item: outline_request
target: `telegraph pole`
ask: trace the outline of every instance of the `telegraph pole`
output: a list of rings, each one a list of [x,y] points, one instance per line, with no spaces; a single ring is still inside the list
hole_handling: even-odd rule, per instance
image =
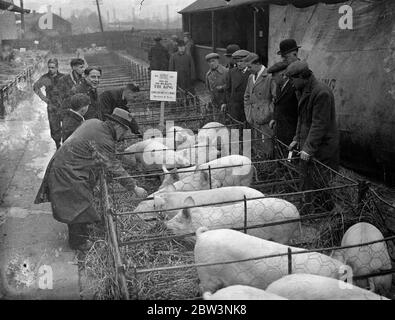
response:
[[[22,8],[21,19],[21,38],[24,39],[25,29],[24,11],[24,4],[23,0],[20,0],[20,7]]]
[[[102,21],[100,8],[99,1],[100,0],[96,0],[96,3],[98,12],[99,20],[100,24],[101,32],[104,32],[103,25]]]

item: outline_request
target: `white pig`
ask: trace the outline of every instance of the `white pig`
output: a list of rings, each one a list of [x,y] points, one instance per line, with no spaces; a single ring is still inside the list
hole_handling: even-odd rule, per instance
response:
[[[252,287],[248,286],[238,285],[233,285],[235,286],[230,286],[219,290],[213,294],[208,292],[203,293],[203,299],[206,300],[288,300],[275,294],[266,292],[266,291]]]
[[[389,299],[353,285],[339,280],[322,276],[310,274],[293,274],[285,276],[278,280],[273,282],[267,287],[266,292],[281,296],[291,300],[389,300]]]
[[[223,124],[216,122],[210,122],[205,125],[199,130],[198,135],[198,142],[203,143],[207,143],[211,145],[217,146],[218,141],[219,143],[218,137],[224,137],[229,136],[229,132],[227,128]]]
[[[253,175],[255,171],[255,168],[248,157],[237,155],[231,155],[197,166],[195,171],[191,174],[187,174],[180,180],[177,174],[178,173],[165,175],[164,179],[157,193],[161,192],[172,191],[193,191],[210,189],[209,170],[202,170],[205,169],[211,168],[211,184],[212,188],[216,188],[228,186],[248,186],[252,183]],[[171,184],[175,188],[169,187]],[[164,170],[168,171],[163,167]]]
[[[360,247],[349,248],[337,250],[332,253],[332,257],[352,267],[354,276],[362,275],[366,275],[377,272],[392,269],[391,261],[385,241],[376,243]],[[347,230],[342,239],[341,246],[348,246],[371,242],[384,239],[382,232],[370,223],[361,222],[353,225]],[[356,285],[365,288],[369,287],[373,291],[385,295],[390,291],[392,283],[392,274],[366,279],[360,279],[355,281]]]
[[[169,210],[173,208],[180,208],[184,206],[187,198],[191,197],[196,205],[204,205],[213,204],[213,206],[221,206],[220,202],[232,201],[237,200],[243,200],[245,195],[247,199],[254,198],[264,197],[264,194],[255,189],[243,186],[230,186],[232,187],[227,187],[205,190],[178,192],[168,192],[155,194],[154,199],[155,207],[159,210]],[[179,210],[175,210],[173,211],[166,211],[166,213],[169,218],[173,218],[177,214]]]
[[[136,162],[141,164],[143,168],[149,170],[160,169],[164,164],[169,167],[183,167],[191,165],[188,160],[167,147],[167,146],[154,139],[149,139],[149,141],[143,140],[145,141],[140,142],[138,148],[134,145],[126,149],[125,152],[134,152],[135,149],[141,149],[141,145],[144,146],[143,152],[139,151],[133,155]],[[128,155],[124,157],[129,157]]]
[[[244,226],[245,214],[245,206],[244,201],[237,203],[221,206],[198,207],[180,210],[178,214],[172,219],[166,223],[167,228],[175,234],[182,234],[193,233],[201,227],[207,227],[211,229],[230,228],[239,228]],[[247,201],[247,226],[283,221],[293,219],[299,219],[299,213],[296,207],[292,204],[282,199],[269,198]],[[289,223],[257,228],[248,229],[247,233],[252,236],[285,244],[300,234],[300,222]],[[192,198],[190,197],[185,200],[185,206],[192,206],[196,205]]]
[[[209,291],[214,292],[221,288],[237,284],[251,286],[265,290],[269,284],[288,274],[288,269],[289,263],[287,253],[289,248],[294,252],[302,252],[306,250],[300,248],[292,247],[269,241],[248,235],[238,231],[222,229],[208,231],[204,227],[198,229],[196,233],[197,239],[194,251],[195,263],[200,264],[209,264],[248,259],[270,255],[281,254],[286,254],[284,256],[252,260],[241,262],[204,266],[197,267],[201,292]],[[341,262],[326,255],[315,252],[309,253],[293,254],[291,260],[291,265],[292,273],[307,273],[320,275],[339,279],[344,270]]]

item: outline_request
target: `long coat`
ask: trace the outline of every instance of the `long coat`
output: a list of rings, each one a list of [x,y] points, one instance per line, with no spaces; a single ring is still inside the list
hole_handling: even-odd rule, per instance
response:
[[[244,72],[236,67],[234,67],[229,70],[229,73],[227,78],[226,89],[226,97],[227,113],[233,118],[239,121],[244,122],[246,119],[244,109],[244,93],[245,93],[250,73],[248,70]]]
[[[304,89],[299,100],[298,113],[298,122],[294,141],[298,142],[301,150],[306,152],[320,161],[337,171],[339,163],[339,135],[336,120],[335,103],[334,96],[330,88],[326,85],[316,80],[314,76],[312,76]]]
[[[254,76],[252,73],[249,77],[246,89],[244,96],[244,109],[247,122],[253,125],[264,125],[269,123],[273,118],[273,102],[276,90],[276,86],[274,81],[271,75],[267,73],[267,69],[265,69],[263,73],[257,78],[254,84]]]
[[[229,70],[222,65],[218,65],[217,70],[211,70],[210,68],[206,74],[205,82],[207,90],[210,92],[212,102],[216,107],[220,107],[225,102],[225,98],[226,78],[227,80]]]
[[[90,99],[90,104],[87,112],[84,117],[86,120],[95,118],[103,120],[103,117],[101,113],[98,97],[97,89],[94,88],[89,85],[85,79],[82,79],[81,83],[77,85],[74,86],[71,91],[73,95],[78,93],[82,93],[88,95]]]
[[[276,120],[276,125],[275,132],[278,139],[287,145],[291,143],[296,132],[297,123],[298,119],[298,101],[296,95],[295,90],[290,81],[280,86],[278,86],[276,91],[277,93],[274,102],[274,120]]]
[[[150,64],[150,70],[158,70],[167,71],[168,69],[170,56],[168,51],[164,46],[159,43],[156,43],[150,50],[148,56],[148,57]]]
[[[54,218],[61,222],[69,224],[78,223],[91,223],[101,220],[93,205],[94,200],[93,195],[93,190],[98,180],[100,171],[101,165],[105,166],[110,174],[114,177],[126,176],[127,172],[123,168],[120,161],[115,158],[116,132],[110,123],[101,121],[97,119],[92,119],[84,122],[67,140],[55,154],[48,165],[42,184],[35,200],[35,204],[46,202],[51,202]],[[129,190],[134,190],[136,182],[132,179],[119,180],[123,186]]]
[[[169,71],[177,71],[177,85],[181,88],[185,90],[191,91],[193,87],[193,83],[196,77],[195,74],[195,68],[193,58],[189,55],[185,53],[181,54],[178,52],[173,54],[170,58],[169,65]]]

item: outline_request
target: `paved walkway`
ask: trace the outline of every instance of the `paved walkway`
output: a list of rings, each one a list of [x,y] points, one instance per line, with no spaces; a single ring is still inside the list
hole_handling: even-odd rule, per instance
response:
[[[22,102],[12,115],[0,121],[0,272],[0,298],[13,299],[80,299],[80,289],[78,269],[74,252],[68,248],[67,239],[67,226],[58,222],[53,219],[50,204],[34,205],[33,202],[42,180],[47,165],[55,151],[55,145],[50,136],[45,104],[35,95],[31,100]]]

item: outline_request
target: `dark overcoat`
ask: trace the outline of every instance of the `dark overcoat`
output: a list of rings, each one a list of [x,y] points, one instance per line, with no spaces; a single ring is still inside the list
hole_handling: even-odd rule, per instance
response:
[[[274,119],[276,122],[276,126],[275,130],[276,136],[279,140],[288,145],[292,142],[294,136],[295,136],[298,118],[298,102],[296,94],[295,89],[290,81],[282,85],[277,87],[276,94],[274,101]]]
[[[84,118],[80,115],[70,109],[64,113],[62,124],[62,141],[65,142],[78,127],[84,122]]]
[[[181,54],[178,52],[173,54],[170,58],[169,65],[169,71],[177,71],[177,85],[181,88],[185,90],[191,91],[193,87],[193,83],[195,79],[195,68],[193,59],[190,55],[185,53]]]
[[[90,99],[90,104],[87,112],[84,117],[86,120],[95,118],[97,119],[104,120],[104,119],[101,113],[100,109],[98,96],[97,89],[91,87],[85,79],[82,79],[81,83],[74,86],[73,87],[71,91],[73,95],[78,93],[82,93],[88,95]]]
[[[112,125],[108,122],[103,122],[97,119],[92,119],[84,122],[67,140],[55,154],[48,165],[42,184],[35,200],[35,204],[46,202],[51,202],[54,218],[59,221],[67,224],[80,223],[92,223],[100,220],[100,216],[96,211],[93,205],[94,201],[93,190],[98,180],[100,172],[102,166],[104,166],[112,177],[119,177],[128,175],[115,155],[116,133]],[[123,179],[119,182],[129,190],[134,190],[136,182],[132,179]]]
[[[337,170],[339,163],[339,135],[336,120],[335,103],[334,96],[330,88],[326,85],[316,80],[314,76],[311,76],[308,83],[301,94],[299,101],[298,112],[298,121],[295,139],[299,144],[300,150],[304,151],[330,167]]]
[[[158,43],[156,43],[150,50],[148,56],[148,57],[150,64],[150,70],[158,70],[167,71],[168,69],[170,56],[168,51],[162,44]]]
[[[227,113],[233,118],[239,121],[244,122],[246,119],[244,111],[244,95],[247,85],[250,72],[247,70],[244,72],[236,67],[230,69],[227,79],[226,90],[226,97]]]
[[[100,113],[104,120],[106,115],[111,115],[115,108],[120,108],[130,112],[134,111],[129,109],[127,100],[123,98],[123,93],[124,89],[122,87],[121,89],[107,90],[101,93],[99,97],[99,101]],[[137,121],[133,118],[132,121],[132,125],[131,129],[132,133],[137,134],[141,134]],[[135,94],[138,95],[138,93]]]

